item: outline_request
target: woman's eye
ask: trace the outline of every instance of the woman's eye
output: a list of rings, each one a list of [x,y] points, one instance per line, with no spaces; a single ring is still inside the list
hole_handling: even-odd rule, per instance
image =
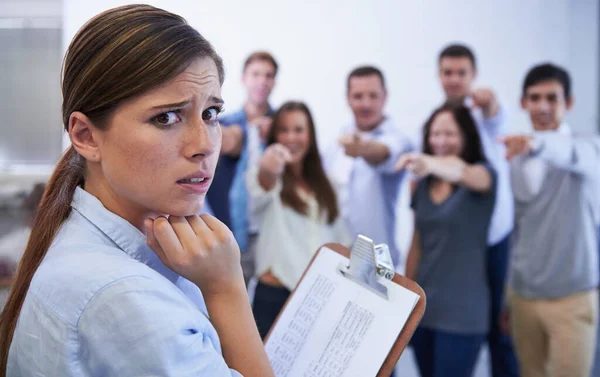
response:
[[[180,119],[179,115],[179,111],[170,111],[158,115],[154,117],[154,121],[157,125],[165,127],[168,126],[172,125],[182,120]]]
[[[210,108],[205,110],[202,114],[202,119],[205,121],[209,122],[213,122],[218,121],[218,116],[222,111],[223,110],[217,107],[212,107]]]

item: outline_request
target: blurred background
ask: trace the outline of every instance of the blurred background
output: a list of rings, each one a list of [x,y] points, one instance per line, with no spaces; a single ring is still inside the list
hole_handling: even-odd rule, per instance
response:
[[[254,50],[266,50],[273,54],[281,66],[271,101],[275,107],[289,98],[305,101],[314,113],[320,146],[330,145],[342,126],[352,119],[345,97],[347,73],[360,64],[371,64],[383,69],[389,93],[387,112],[402,130],[416,139],[418,131],[433,108],[444,100],[437,76],[437,56],[443,46],[453,42],[465,43],[475,50],[478,62],[477,86],[488,86],[494,89],[508,113],[510,130],[528,131],[528,119],[519,104],[523,75],[534,64],[549,61],[566,67],[572,75],[575,106],[566,119],[576,132],[595,132],[599,129],[600,23],[600,0],[466,0],[417,2],[401,0],[323,0],[293,1],[261,0],[169,0],[146,2],[182,15],[214,44],[226,64],[227,76],[223,89],[226,109],[235,110],[243,104],[245,96],[240,83],[244,59]],[[66,47],[76,32],[89,18],[106,9],[132,2],[119,0],[0,0],[0,116],[0,238],[15,234],[29,220],[23,204],[37,182],[45,182],[66,145],[61,119],[60,66]],[[13,246],[19,240],[0,241],[0,255],[16,262],[20,254]],[[398,233],[398,242],[404,251],[410,240],[410,221],[403,221]],[[477,376],[487,376],[487,354],[483,353]],[[403,357],[405,376],[411,376],[412,358]],[[399,205],[405,212],[408,207],[405,198]]]

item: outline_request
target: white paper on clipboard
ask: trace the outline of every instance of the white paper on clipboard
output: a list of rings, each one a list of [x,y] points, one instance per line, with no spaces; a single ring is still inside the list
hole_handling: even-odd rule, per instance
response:
[[[277,377],[355,377],[375,376],[386,358],[419,299],[419,295],[403,287],[388,280],[380,279],[379,282],[387,287],[388,300],[349,279],[340,272],[339,267],[342,263],[349,263],[347,258],[324,246],[318,254],[272,330],[265,346],[272,366]]]

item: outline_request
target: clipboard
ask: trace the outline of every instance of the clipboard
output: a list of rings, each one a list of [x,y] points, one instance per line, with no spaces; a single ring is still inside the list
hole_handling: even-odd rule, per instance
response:
[[[379,283],[382,278],[407,289],[417,295],[418,299],[376,376],[381,377],[387,377],[391,375],[401,355],[408,344],[425,312],[426,298],[424,291],[417,283],[401,275],[395,273],[387,245],[374,245],[372,240],[364,236],[359,235],[351,250],[339,244],[332,243],[323,245],[313,257],[296,288],[291,294],[265,339],[265,345],[269,342],[273,332],[293,297],[313,265],[313,263],[324,249],[328,249],[346,258],[338,267],[340,273],[346,278],[362,286],[365,290],[369,290],[382,298],[387,299],[387,289]]]

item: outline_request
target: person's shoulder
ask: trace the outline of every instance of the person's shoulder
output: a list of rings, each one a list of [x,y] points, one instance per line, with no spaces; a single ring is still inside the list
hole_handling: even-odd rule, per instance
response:
[[[406,137],[406,136],[400,127],[391,117],[386,115],[384,120],[376,130],[380,137]]]
[[[63,239],[53,244],[35,273],[29,288],[28,293],[37,303],[36,307],[40,310],[47,310],[52,312],[62,319],[67,325],[75,326],[83,310],[92,298],[97,294],[108,287],[114,286],[114,282],[123,282],[134,279],[147,281],[155,286],[158,290],[170,289],[168,282],[162,275],[145,264],[134,259],[116,246],[99,242],[91,236],[89,240],[79,239]]]

